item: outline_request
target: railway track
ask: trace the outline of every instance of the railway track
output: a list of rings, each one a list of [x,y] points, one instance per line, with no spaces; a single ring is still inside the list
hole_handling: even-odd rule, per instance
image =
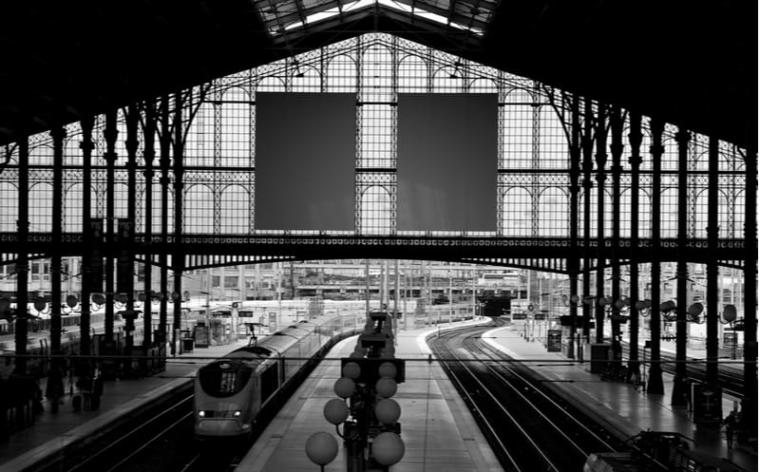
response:
[[[552,471],[581,470],[588,455],[593,452],[610,452],[623,449],[624,444],[580,412],[505,360],[503,354],[495,352],[478,338],[481,334],[493,326],[454,330],[441,334],[430,343],[446,372],[472,411],[506,471]]]
[[[121,470],[124,463],[136,455],[142,454],[145,449],[153,446],[163,435],[189,424],[192,431],[192,408],[193,382],[188,379],[141,410],[128,414],[104,427],[90,436],[70,444],[60,452],[42,463],[38,463],[33,470],[38,471],[67,471],[72,472]]]

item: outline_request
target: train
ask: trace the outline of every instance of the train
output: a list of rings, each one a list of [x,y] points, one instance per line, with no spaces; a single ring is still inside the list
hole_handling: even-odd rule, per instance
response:
[[[252,340],[249,345],[238,349],[200,368],[194,382],[194,429],[196,438],[203,440],[218,438],[245,437],[251,434],[254,423],[262,409],[266,408],[281,390],[289,386],[296,377],[339,339],[356,334],[364,327],[366,317],[363,312],[353,312],[348,314],[319,316],[315,318],[301,321],[260,340]]]

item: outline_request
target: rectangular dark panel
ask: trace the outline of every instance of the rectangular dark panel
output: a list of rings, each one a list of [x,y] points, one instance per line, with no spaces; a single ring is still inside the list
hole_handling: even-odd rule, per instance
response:
[[[355,94],[267,93],[256,93],[256,154],[255,227],[259,229],[283,230],[354,230]]]
[[[398,172],[397,229],[406,230],[496,231],[497,127],[498,116],[497,96],[493,94],[400,94],[398,105]]]

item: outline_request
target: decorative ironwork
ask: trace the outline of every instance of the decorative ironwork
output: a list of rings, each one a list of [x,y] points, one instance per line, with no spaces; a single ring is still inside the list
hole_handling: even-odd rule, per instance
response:
[[[350,234],[314,244],[330,246],[405,248],[431,246],[509,248],[567,247],[569,166],[567,143],[560,123],[549,104],[548,89],[526,79],[383,33],[370,33],[215,80],[204,86],[185,90],[184,107],[195,107],[195,113],[183,113],[183,126],[189,127],[186,145],[184,188],[187,241],[197,245],[230,242],[230,252],[239,250],[238,244],[259,244],[263,237],[255,228],[255,167],[256,91],[353,92],[357,94],[355,201],[356,229]],[[397,191],[397,94],[406,92],[457,93],[498,93],[497,232],[482,239],[485,245],[477,246],[474,239],[426,238],[396,239]],[[745,188],[744,161],[741,150],[721,141],[719,168],[719,250],[736,251],[742,248]],[[47,186],[52,178],[52,148],[48,132],[30,137],[30,213],[31,229],[30,244],[46,244],[51,217]],[[695,133],[689,145],[687,250],[705,250],[707,158],[708,139]],[[651,225],[644,217],[651,214],[652,182],[649,121],[644,120],[640,185],[640,215],[630,215],[630,166],[624,158],[621,179],[621,235],[629,235],[631,218],[639,218],[641,239],[634,249],[627,238],[620,241],[621,251],[650,248]],[[82,162],[80,146],[81,130],[77,123],[66,126],[68,136],[64,144],[64,243],[74,244],[81,229]],[[674,139],[677,127],[664,126],[661,182],[662,238],[658,260],[668,260],[667,248],[674,248],[677,222],[677,150]],[[92,216],[103,218],[105,202],[104,118],[95,119],[93,165]],[[0,174],[0,231],[9,231],[17,203],[18,163],[12,158]],[[123,190],[127,180],[122,160],[126,153],[117,150],[119,158],[115,175],[116,217],[126,210]],[[302,245],[313,237],[291,236],[294,240],[271,235],[278,243]],[[592,189],[591,215],[596,215],[594,192],[601,190],[596,184]],[[144,208],[137,207],[138,229],[143,225]],[[160,221],[161,206],[153,210],[154,223]],[[624,140],[623,156],[630,154],[629,143]],[[123,134],[124,120],[121,113],[117,127]],[[592,239],[596,234],[596,218],[592,218]],[[146,189],[141,182],[136,191],[142,195]],[[14,241],[4,232],[0,241]],[[158,175],[152,189],[159,191]],[[593,251],[598,245],[593,239],[589,246]],[[281,248],[282,257],[293,256]]]

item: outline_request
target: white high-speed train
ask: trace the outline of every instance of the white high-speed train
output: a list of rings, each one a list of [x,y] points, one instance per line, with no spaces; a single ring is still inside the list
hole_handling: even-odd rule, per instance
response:
[[[234,351],[223,358],[214,361],[199,370],[195,380],[195,435],[201,438],[240,436],[251,432],[253,423],[262,408],[317,355],[323,353],[323,349],[345,336],[358,333],[364,326],[366,318],[365,313],[355,312],[350,314],[321,316],[308,321],[302,321],[246,347]]]

